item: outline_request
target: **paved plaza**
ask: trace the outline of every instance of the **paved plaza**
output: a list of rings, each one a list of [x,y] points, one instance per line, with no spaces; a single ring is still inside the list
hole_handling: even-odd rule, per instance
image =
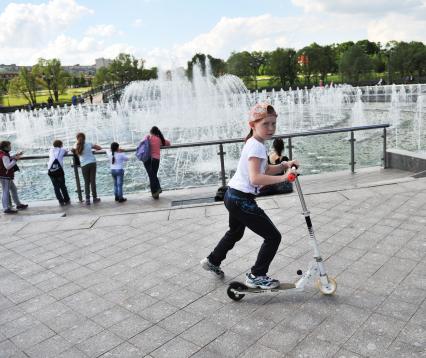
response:
[[[242,280],[254,261],[262,240],[249,231],[224,260],[225,281],[218,280],[200,268],[199,261],[209,253],[227,229],[228,213],[221,202],[171,207],[171,201],[213,196],[216,188],[203,188],[164,192],[159,201],[152,200],[147,193],[128,196],[129,201],[121,206],[106,197],[98,206],[88,208],[75,203],[65,211],[53,203],[32,203],[28,211],[14,216],[0,216],[0,357],[68,358],[95,357],[213,358],[222,357],[307,357],[426,357],[426,178],[415,179],[406,172],[373,168],[355,174],[341,173],[301,177],[301,183],[328,273],[337,278],[338,288],[335,296],[323,296],[313,286],[302,292],[289,292],[247,296],[240,302],[231,301],[225,292],[230,281]],[[269,274],[283,281],[296,281],[298,268],[304,271],[313,256],[297,193],[257,199],[281,232],[283,239]]]

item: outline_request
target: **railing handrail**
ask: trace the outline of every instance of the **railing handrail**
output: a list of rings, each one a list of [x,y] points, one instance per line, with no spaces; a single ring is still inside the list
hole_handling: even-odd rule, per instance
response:
[[[285,134],[274,135],[271,139],[280,138],[291,138],[311,136],[328,134],[349,132],[373,129],[386,128],[390,127],[390,124],[378,124],[376,125],[372,125],[349,127],[338,128],[330,129],[324,129],[312,130],[301,132],[297,132]],[[176,144],[169,146],[161,146],[162,149],[168,149],[183,148],[205,146],[223,144],[229,144],[243,142],[245,141],[245,138],[235,138],[231,139],[228,139],[187,143]],[[30,155],[21,157],[20,160],[43,159],[47,159],[50,157],[47,155]],[[105,150],[94,151],[94,155],[106,154]],[[123,150],[123,152],[134,152],[137,148],[128,148]],[[66,157],[72,157],[72,154],[67,154]]]

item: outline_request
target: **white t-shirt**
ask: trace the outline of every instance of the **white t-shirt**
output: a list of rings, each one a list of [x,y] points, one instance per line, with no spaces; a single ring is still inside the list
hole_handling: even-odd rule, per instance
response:
[[[62,168],[63,168],[63,161],[65,154],[69,153],[67,152],[69,151],[61,147],[51,147],[49,153],[48,170],[51,167],[55,159],[57,158]]]
[[[109,160],[110,165],[110,169],[124,169],[125,162],[128,161],[129,158],[124,153],[120,152],[115,152],[114,154],[115,162],[116,163],[112,164],[112,153],[111,151],[107,151],[107,153]]]
[[[236,172],[229,182],[229,187],[233,188],[240,191],[257,195],[259,192],[260,186],[255,186],[250,183],[248,166],[249,162],[249,158],[255,157],[261,159],[260,171],[261,175],[265,173],[267,166],[267,153],[265,145],[257,140],[252,136],[246,143],[243,148]]]

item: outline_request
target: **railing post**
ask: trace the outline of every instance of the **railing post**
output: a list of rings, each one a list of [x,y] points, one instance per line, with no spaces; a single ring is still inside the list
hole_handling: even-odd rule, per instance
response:
[[[351,168],[351,172],[353,173],[356,171],[354,170],[356,162],[355,161],[355,152],[354,154],[355,149],[354,146],[355,142],[354,133],[355,132],[351,131],[351,136],[350,140],[351,146],[351,163],[350,161]]]
[[[226,185],[225,167],[224,162],[224,154],[226,154],[227,153],[223,151],[223,145],[221,142],[219,145],[219,153],[216,154],[220,155],[220,158],[221,172],[221,176],[222,186],[225,187]]]
[[[387,147],[387,132],[386,128],[387,127],[383,128],[383,136],[382,134],[383,142],[383,158],[382,158],[384,169],[388,168],[387,157],[386,153]]]
[[[292,149],[293,149],[292,143],[292,139],[290,136],[288,139],[288,147],[289,159],[292,160],[293,158],[293,153]]]
[[[74,170],[75,179],[76,183],[76,190],[80,202],[83,202],[81,186],[79,177],[78,166],[76,162],[76,155],[73,155],[72,160],[73,162],[72,166]]]

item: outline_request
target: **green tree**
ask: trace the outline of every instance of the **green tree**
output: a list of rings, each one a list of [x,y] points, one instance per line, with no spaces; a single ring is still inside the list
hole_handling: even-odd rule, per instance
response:
[[[140,79],[144,80],[157,79],[158,77],[158,71],[157,67],[153,67],[149,69],[143,69],[142,72],[142,78]]]
[[[8,91],[9,81],[6,79],[0,79],[0,96],[6,95]]]
[[[373,64],[373,68],[376,73],[382,73],[386,71],[386,65],[387,61],[385,53],[384,54],[381,50],[380,53],[370,56],[371,59]]]
[[[379,54],[381,50],[381,46],[380,42],[377,43],[369,41],[370,40],[364,39],[366,40],[361,40],[356,42],[355,45],[356,45],[362,49],[366,54],[371,56],[372,55]]]
[[[4,99],[3,100],[3,96],[7,94],[9,85],[9,81],[6,79],[0,79],[0,104],[2,104]]]
[[[9,93],[11,94],[24,96],[27,100],[29,104],[35,105],[37,103],[36,94],[38,87],[37,75],[36,70],[30,70],[24,67],[19,70],[19,74],[10,81],[9,86]]]
[[[345,78],[354,83],[357,83],[362,75],[367,73],[372,70],[373,66],[372,62],[370,58],[361,48],[356,45],[354,45],[345,52],[342,56],[340,63],[340,71]]]
[[[48,60],[40,58],[35,66],[33,66],[33,70],[37,77],[38,81],[41,85],[43,87],[47,89],[49,93],[49,96],[53,98],[57,103],[59,100],[59,95],[65,91],[68,81],[69,74],[62,69],[61,63],[59,59],[52,59]]]
[[[337,44],[333,44],[332,47],[334,48],[335,58],[336,62],[339,63],[344,53],[346,53],[349,49],[355,45],[356,44],[352,41],[347,41],[349,42],[345,42]]]
[[[129,54],[120,53],[112,62],[108,68],[111,75],[112,80],[117,83],[121,84],[125,84],[137,80],[141,80],[143,76],[144,61],[136,59],[135,57]]]
[[[233,52],[226,62],[228,71],[228,73],[233,74],[243,79],[247,84],[250,80],[252,76],[251,57],[250,53],[246,51],[242,52]]]
[[[226,67],[225,63],[222,59],[216,58],[208,54],[208,55],[198,53],[192,57],[191,61],[187,61],[187,68],[186,72],[189,79],[192,79],[193,75],[193,68],[194,64],[199,63],[204,77],[206,73],[206,60],[208,60],[210,64],[211,70],[213,76],[217,77],[225,73],[225,67]]]
[[[312,46],[307,46],[299,50],[297,54],[298,58],[303,59],[299,64],[299,72],[303,75],[305,84],[309,85],[311,82],[311,78],[313,74],[318,73],[317,69],[315,68],[317,60],[316,47],[311,45]]]
[[[391,42],[387,44],[388,53],[388,70],[392,77],[398,76],[403,78],[409,75],[414,76],[416,73],[420,76],[425,72],[426,50],[425,45],[421,42]]]
[[[113,82],[112,77],[110,72],[108,68],[106,67],[102,67],[98,69],[97,68],[93,81],[94,86],[100,86],[106,83],[107,84],[109,84]]]
[[[297,60],[296,51],[292,49],[277,48],[277,49],[271,52],[269,62],[270,69],[270,73],[274,78],[279,79],[282,88],[286,87],[287,81],[289,84],[289,86],[293,86],[297,78]]]
[[[251,69],[251,73],[255,84],[255,89],[259,88],[258,87],[257,80],[257,76],[259,75],[259,71],[261,67],[265,64],[265,57],[263,53],[258,51],[254,51],[249,54],[250,55],[249,60],[249,64]]]

